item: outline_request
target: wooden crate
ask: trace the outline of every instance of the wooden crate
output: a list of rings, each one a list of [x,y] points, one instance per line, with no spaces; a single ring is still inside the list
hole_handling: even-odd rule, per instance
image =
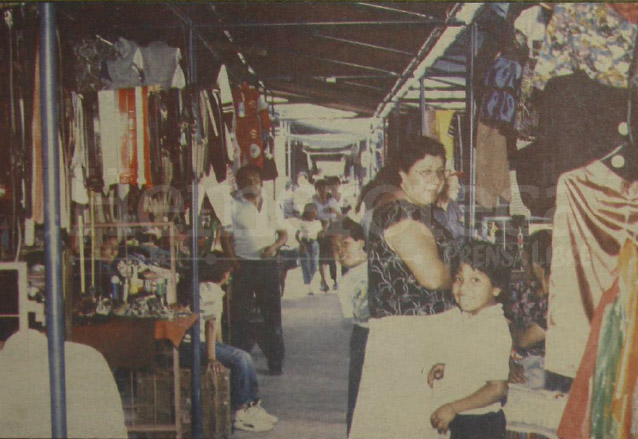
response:
[[[202,390],[201,394],[202,402],[203,428],[204,437],[211,439],[230,439],[232,428],[230,398],[230,371],[226,368],[223,373],[214,375],[203,368],[202,373]],[[181,376],[183,425],[184,437],[191,437],[191,426],[190,422],[191,410],[191,373],[190,369],[181,369]]]

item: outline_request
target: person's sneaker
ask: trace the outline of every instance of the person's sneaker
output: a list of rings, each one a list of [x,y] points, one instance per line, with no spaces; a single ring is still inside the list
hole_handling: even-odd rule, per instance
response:
[[[339,287],[337,281],[335,281],[333,285],[333,291],[337,291]]]
[[[272,424],[276,424],[279,420],[276,416],[270,414],[264,409],[262,405],[262,401],[259,399],[250,405],[250,409],[255,413],[255,416],[260,417],[266,421]]]
[[[313,291],[312,287],[309,286],[307,292],[308,295],[314,295],[314,291]]]
[[[266,421],[264,417],[251,406],[235,411],[235,418],[233,424],[234,428],[239,430],[255,432],[263,432],[273,430],[273,423]]]
[[[320,290],[324,292],[330,291],[329,290],[329,285],[328,287],[327,283],[323,282],[320,287]]]

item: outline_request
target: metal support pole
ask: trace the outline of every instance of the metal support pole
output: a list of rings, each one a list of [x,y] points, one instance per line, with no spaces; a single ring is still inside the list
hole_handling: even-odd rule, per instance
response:
[[[58,93],[56,65],[56,29],[55,6],[51,3],[43,3],[39,5],[40,21],[40,45],[41,123],[43,158],[44,167],[43,172],[44,180],[43,195],[45,211],[45,241],[46,321],[48,341],[51,413],[51,430],[53,438],[67,438],[67,431],[65,381],[64,325],[62,279],[62,257],[60,233],[60,185],[59,170],[60,160],[59,156],[57,102]]]
[[[467,69],[468,75],[466,82],[467,84],[467,100],[468,140],[470,156],[470,208],[466,223],[471,237],[475,235],[476,207],[476,161],[475,140],[476,122],[475,118],[476,114],[476,100],[474,87],[475,65],[475,60],[477,48],[477,35],[478,29],[476,23],[472,23],[468,29],[470,35],[468,59],[469,64]]]
[[[200,333],[201,319],[198,319],[192,329],[191,338],[193,355],[192,374],[192,439],[200,439],[203,437],[203,420],[201,396],[201,341]],[[198,237],[199,233],[198,228],[198,207],[198,184],[196,172],[193,169],[192,194],[192,204],[191,208],[192,214],[192,249],[191,253],[192,259],[192,312],[199,314],[200,310],[199,279],[199,256]],[[193,25],[189,18],[189,39],[188,43],[189,55],[189,77],[191,86],[196,83],[197,79],[196,63],[195,34]],[[194,144],[196,142],[191,142],[192,154],[196,155],[198,150]],[[197,163],[199,157],[195,157],[194,163]]]
[[[419,86],[420,84],[419,91],[420,92],[419,97],[420,119],[421,125],[421,135],[424,136],[426,135],[426,123],[425,119],[426,115],[426,109],[425,104],[426,106],[425,91],[424,78],[419,79]]]

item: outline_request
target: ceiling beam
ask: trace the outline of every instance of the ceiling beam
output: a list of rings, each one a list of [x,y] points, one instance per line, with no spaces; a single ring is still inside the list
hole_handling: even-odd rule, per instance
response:
[[[439,20],[436,22],[431,22],[428,20],[391,20],[379,21],[381,20],[369,21],[330,21],[308,22],[249,22],[243,23],[239,22],[213,23],[196,23],[195,26],[199,28],[264,28],[287,27],[324,27],[328,26],[332,27],[337,26],[397,26],[414,25],[435,24],[445,25],[446,23]],[[454,23],[448,25],[452,26]]]
[[[266,57],[270,55],[270,52],[274,52],[304,58],[316,60],[325,63],[330,63],[338,65],[346,66],[358,69],[368,70],[383,73],[397,78],[400,75],[396,72],[376,67],[363,65],[355,63],[312,55],[294,50],[286,49],[279,47],[271,47],[263,52],[259,51],[255,55]]]
[[[440,25],[446,25],[450,26],[455,25],[462,25],[465,23],[459,23],[455,20],[448,21],[434,17],[430,15],[424,14],[418,12],[410,11],[405,10],[380,4],[363,2],[357,2],[356,4],[367,7],[401,14],[419,17],[427,21],[428,23]]]
[[[339,83],[360,87],[367,88],[375,90],[382,92],[384,92],[386,89],[369,85],[370,84],[362,84],[357,82],[347,81],[342,81]]]
[[[402,50],[381,46],[379,45],[352,40],[315,33],[312,37],[320,38],[332,41],[364,47],[373,49],[378,50],[390,52],[398,54],[412,57],[416,55],[410,52]]]

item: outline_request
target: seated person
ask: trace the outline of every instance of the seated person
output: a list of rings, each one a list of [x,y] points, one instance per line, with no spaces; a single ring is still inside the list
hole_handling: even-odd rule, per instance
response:
[[[50,438],[52,434],[51,425],[49,362],[47,336],[33,329],[19,330],[9,338],[0,353],[0,394],[4,396],[0,405],[0,436],[16,438]],[[89,346],[66,341],[64,345],[65,353],[65,369],[67,438],[128,438],[121,399],[115,380],[107,363],[101,353]]]
[[[434,411],[430,418],[431,425],[441,433],[451,432],[450,439],[490,439],[505,438],[506,427],[505,416],[500,403],[507,394],[508,364],[511,347],[511,339],[501,304],[497,303],[497,298],[509,283],[509,271],[505,262],[510,261],[498,246],[480,241],[471,241],[459,253],[460,259],[452,270],[455,274],[453,280],[452,291],[459,309],[447,311],[455,320],[453,332],[442,335],[449,342],[449,349],[434,361],[445,360],[432,366],[427,375],[428,385],[433,388],[435,380],[442,380],[447,402]]]
[[[215,330],[215,322],[221,322],[225,294],[222,286],[227,284],[232,268],[231,261],[223,258],[223,253],[216,251],[212,253],[215,257],[214,262],[210,265],[203,260],[199,269],[200,291],[200,348],[202,352],[202,362],[208,359],[208,367],[215,373],[220,372],[220,364],[230,369],[231,381],[231,407],[234,414],[234,428],[247,431],[259,432],[271,430],[278,419],[264,410],[258,395],[258,381],[250,353],[223,343],[220,331]],[[192,344],[186,340],[180,347],[180,361],[185,365],[192,365]]]
[[[549,277],[552,254],[551,239],[551,230],[540,230],[529,236],[528,241],[524,248],[522,261],[526,277],[525,281],[514,287],[513,295],[509,301],[506,311],[506,315],[510,321],[510,328],[516,352],[515,357],[510,366],[511,371],[510,382],[524,384],[533,389],[543,389],[545,385],[544,356],[545,352],[545,332],[547,328],[548,295],[549,287]]]

